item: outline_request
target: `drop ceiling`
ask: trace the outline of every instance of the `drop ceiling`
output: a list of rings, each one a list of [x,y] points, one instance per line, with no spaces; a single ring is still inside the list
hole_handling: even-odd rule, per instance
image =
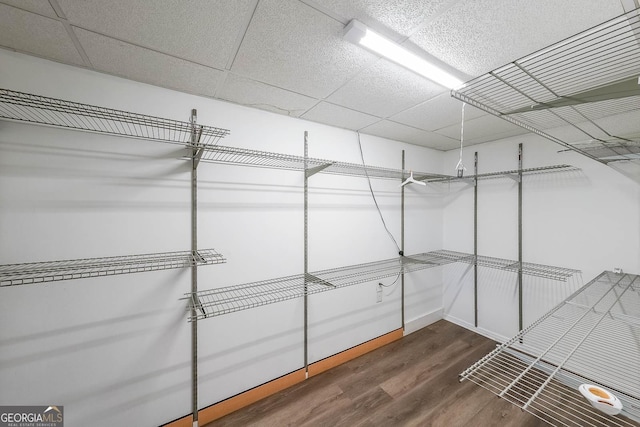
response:
[[[146,83],[396,140],[447,151],[459,146],[461,102],[452,98],[448,90],[342,39],[343,27],[354,18],[401,44],[417,50],[467,81],[639,6],[636,0],[289,0],[48,0],[0,0],[0,47],[11,50]],[[465,112],[465,146],[522,134],[528,131],[467,105]]]

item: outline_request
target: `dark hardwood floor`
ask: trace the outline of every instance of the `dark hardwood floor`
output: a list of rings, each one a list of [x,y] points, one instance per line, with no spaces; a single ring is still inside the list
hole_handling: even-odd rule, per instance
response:
[[[495,342],[449,322],[440,321],[390,344],[300,383],[207,425],[207,427],[230,426],[468,426],[544,426],[542,421],[469,381],[459,382],[458,374],[495,348]]]

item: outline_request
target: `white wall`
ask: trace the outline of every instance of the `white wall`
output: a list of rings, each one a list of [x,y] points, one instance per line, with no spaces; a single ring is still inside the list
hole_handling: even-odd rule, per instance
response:
[[[157,425],[190,414],[190,326],[186,320],[186,302],[180,299],[190,288],[190,273],[185,269],[2,288],[0,294],[0,405],[64,404],[67,426]],[[179,146],[0,121],[0,264],[186,250],[190,249],[190,165],[180,158],[186,153]],[[0,50],[0,87],[118,109],[186,121],[192,108],[197,108],[199,123],[232,129],[222,144],[302,156],[304,130],[310,131],[310,157],[361,163],[357,140],[353,132],[167,90]],[[217,249],[229,260],[226,264],[199,268],[199,289],[233,285],[302,273],[303,269],[303,181],[301,173],[201,163],[199,170],[199,247]],[[294,300],[199,321],[200,408],[303,367],[303,301]],[[311,271],[396,257],[397,250],[384,230],[365,179],[320,175],[310,178],[309,267]],[[399,284],[387,279],[382,303],[376,303],[377,281],[310,297],[309,358],[310,363],[401,327]],[[439,187],[407,188],[406,217],[406,254],[442,248],[443,218]],[[407,168],[439,173],[443,153],[364,135],[361,143],[367,164],[400,169],[402,148],[407,151]],[[434,269],[408,275],[406,321],[417,326],[442,310],[442,272]],[[400,192],[395,181],[371,180],[388,228],[400,245]]]
[[[611,168],[573,152],[560,152],[564,148],[534,134],[496,142],[467,147],[464,152],[464,162],[468,169],[467,175],[473,174],[473,153],[479,152],[479,173],[517,169],[518,143],[523,142],[523,168],[560,164],[569,164],[581,168],[576,172],[563,172],[528,176],[523,179],[523,261],[577,269],[583,273],[564,282],[525,276],[523,291],[523,318],[526,326],[604,270],[619,268],[631,273],[640,274],[640,185]],[[480,181],[478,188],[478,251],[481,255],[517,260],[517,183],[509,179]],[[510,337],[517,333],[518,319],[516,274],[481,268],[479,273],[478,296],[478,331],[496,338]],[[450,185],[444,208],[444,247],[448,249],[473,252],[473,187],[462,184]],[[465,265],[448,266],[445,274],[444,307],[446,318],[474,329],[473,306],[473,270]],[[446,152],[444,168],[456,166],[459,152]]]

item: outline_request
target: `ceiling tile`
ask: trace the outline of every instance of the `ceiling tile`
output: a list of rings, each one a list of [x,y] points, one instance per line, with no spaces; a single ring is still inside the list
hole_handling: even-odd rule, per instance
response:
[[[567,0],[559,2],[555,0],[475,0],[473,1],[460,1],[410,38],[413,42],[431,54],[452,66],[472,76],[478,76],[550,45],[623,13],[620,0]]]
[[[383,120],[360,130],[364,133],[377,136],[408,143],[436,149],[441,150],[448,150],[459,146],[459,141],[445,136],[411,127],[387,120]]]
[[[74,65],[85,65],[72,41],[61,22],[9,6],[0,4],[0,45],[20,51]]]
[[[101,71],[138,81],[176,90],[208,96],[213,96],[219,81],[223,76],[223,72],[215,69],[186,61],[103,36],[95,33],[77,28],[73,29],[95,69]],[[131,58],[136,58],[132,62]]]
[[[231,68],[234,73],[299,93],[318,98],[322,98],[330,94],[343,84],[367,63],[375,59],[373,55],[342,39],[343,24],[298,1],[292,0],[262,0],[259,4]]]
[[[217,94],[218,98],[243,105],[270,111],[295,117],[299,116],[314,105],[318,100],[302,95],[229,73]]]
[[[424,57],[436,57],[470,76],[487,72],[622,13],[622,4],[631,5],[635,0],[458,0],[193,0],[187,2],[176,0],[0,0],[0,46],[73,65],[90,66],[82,60],[67,29],[72,27],[97,70],[151,84],[224,100],[397,140],[442,149],[459,148],[461,104],[440,87],[343,40],[344,25],[354,17],[398,41],[411,34],[404,46],[425,49]],[[519,128],[467,105],[465,112],[465,145],[498,139],[526,132]],[[593,105],[579,106],[579,110],[609,132],[620,129],[625,135],[638,133],[636,99],[628,99],[629,106],[613,111]],[[584,138],[584,132],[559,127],[551,132],[568,133],[569,140]],[[562,125],[555,116],[544,122],[550,127]],[[57,17],[51,4],[69,20]],[[629,115],[608,118],[631,110]]]
[[[522,128],[497,117],[490,115],[486,115],[470,120],[464,120],[464,140],[465,144],[470,143],[475,143],[486,142],[522,134],[528,133],[528,131]],[[457,124],[438,130],[437,133],[460,141],[461,131],[461,124],[459,121]]]
[[[173,0],[160,2],[148,1],[114,0],[56,0],[72,25],[175,56],[220,69],[224,69],[234,49],[239,31],[244,28],[243,24],[253,9],[254,0],[191,0],[187,2]]]
[[[377,30],[376,25],[381,25],[401,35],[407,36],[425,20],[433,16],[446,4],[453,0],[435,0],[426,2],[422,0],[353,0],[347,2],[343,0],[310,0],[308,4],[316,4],[323,8],[330,10],[343,18],[345,23],[354,18]]]
[[[448,91],[440,95],[416,106],[393,116],[390,118],[394,121],[425,130],[433,131],[447,127],[461,122],[462,116],[462,102],[452,97]],[[482,116],[486,114],[480,110],[467,104],[464,112],[465,121]]]
[[[47,16],[53,18],[58,18],[54,10],[51,6],[48,1],[36,0],[1,0],[0,3],[11,5],[25,10]]]
[[[352,130],[359,130],[380,120],[379,118],[343,107],[326,102],[320,102],[310,110],[302,115],[302,118],[317,122],[323,123]]]
[[[446,89],[400,66],[383,59],[380,59],[372,66],[363,71],[327,98],[330,102],[363,112],[381,117],[388,117],[431,98],[441,93]]]

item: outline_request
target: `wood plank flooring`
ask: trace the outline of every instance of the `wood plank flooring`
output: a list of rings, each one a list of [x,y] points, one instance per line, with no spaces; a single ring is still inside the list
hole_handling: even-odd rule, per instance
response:
[[[546,425],[537,418],[469,381],[459,382],[458,374],[495,348],[495,342],[449,322],[439,321],[390,344],[309,379],[211,423],[206,427],[235,426],[422,426],[508,426],[529,427]]]

